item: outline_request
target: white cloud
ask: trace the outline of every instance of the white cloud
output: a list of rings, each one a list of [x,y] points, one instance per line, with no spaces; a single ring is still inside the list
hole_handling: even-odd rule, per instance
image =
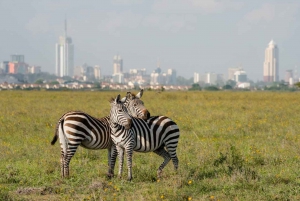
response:
[[[189,14],[149,14],[143,21],[143,26],[148,27],[156,27],[164,31],[169,31],[175,33],[181,30],[193,30],[195,29],[195,25],[197,21],[196,16]]]
[[[179,0],[158,0],[154,3],[153,8],[153,10],[157,12],[170,13],[201,13],[206,14],[210,13],[221,12],[226,10],[237,9],[241,8],[243,5],[243,3],[231,0]]]
[[[291,34],[291,31],[297,23],[293,23],[297,21],[296,20],[295,16],[299,10],[299,3],[265,3],[258,8],[253,10],[245,15],[239,23],[239,33],[242,34],[251,31],[264,28],[267,34],[271,34],[274,36],[286,38]]]
[[[143,2],[143,0],[111,0],[112,4],[119,5],[134,4],[138,4]]]

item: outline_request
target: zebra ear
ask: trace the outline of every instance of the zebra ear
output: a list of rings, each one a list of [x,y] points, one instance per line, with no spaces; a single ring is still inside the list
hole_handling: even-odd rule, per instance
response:
[[[143,93],[143,89],[139,90],[141,91],[135,96],[140,99],[142,97]]]
[[[120,102],[120,95],[119,93],[115,100],[115,102],[116,104]]]

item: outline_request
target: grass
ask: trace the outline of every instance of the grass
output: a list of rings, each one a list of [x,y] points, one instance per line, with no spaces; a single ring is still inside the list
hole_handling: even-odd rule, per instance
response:
[[[165,115],[173,119],[178,125],[181,131],[181,135],[178,148],[179,170],[175,173],[171,163],[165,168],[161,179],[156,179],[156,171],[163,159],[152,153],[134,153],[133,160],[133,182],[127,182],[127,168],[125,163],[123,179],[114,178],[110,180],[106,178],[107,166],[107,150],[99,150],[95,151],[79,148],[71,162],[69,179],[60,179],[60,149],[58,143],[54,147],[50,145],[54,132],[55,125],[62,114],[70,110],[81,110],[97,117],[108,116],[110,107],[108,100],[120,93],[123,97],[127,92],[84,92],[0,91],[0,200],[171,200],[300,200],[300,179],[299,175],[300,163],[300,135],[299,95],[296,91],[292,93],[266,92],[166,92],[160,93],[145,91],[142,99],[152,115]]]

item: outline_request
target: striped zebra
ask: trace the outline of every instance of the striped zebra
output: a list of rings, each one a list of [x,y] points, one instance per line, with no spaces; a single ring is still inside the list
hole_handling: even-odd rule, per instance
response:
[[[53,146],[59,137],[60,142],[61,152],[61,177],[69,177],[69,166],[70,162],[78,147],[79,146],[89,149],[97,150],[100,149],[108,149],[108,176],[111,177],[114,175],[114,168],[117,155],[117,151],[111,139],[111,130],[110,125],[109,116],[98,118],[92,116],[84,112],[80,111],[70,111],[61,116],[56,126],[55,134],[51,143]],[[145,119],[149,116],[149,113],[143,104],[135,104],[131,106],[136,108],[131,110],[134,114],[140,118]],[[135,100],[141,98],[143,93],[143,89],[135,96]],[[142,111],[137,114],[133,111]]]
[[[168,163],[172,159],[176,171],[178,168],[178,160],[176,150],[180,133],[179,129],[176,123],[166,116],[155,116],[151,117],[146,121],[142,119],[130,116],[126,107],[125,107],[120,99],[120,94],[116,98],[111,100],[110,121],[112,140],[116,146],[119,158],[119,170],[118,174],[120,178],[123,170],[124,150],[126,152],[127,158],[128,176],[128,180],[132,180],[132,157],[133,151],[142,152],[153,152],[165,159],[159,167],[157,171],[158,177],[160,177],[163,169]]]

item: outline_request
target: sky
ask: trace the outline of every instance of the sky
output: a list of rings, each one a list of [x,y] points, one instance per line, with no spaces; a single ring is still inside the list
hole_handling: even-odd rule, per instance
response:
[[[119,54],[123,60],[123,70],[146,68],[149,74],[156,68],[159,60],[162,71],[166,72],[170,68],[175,69],[178,75],[188,78],[193,77],[194,72],[202,74],[209,72],[228,75],[228,68],[242,66],[252,81],[263,80],[263,72],[264,52],[269,42],[273,39],[279,48],[279,65],[280,79],[284,79],[285,70],[300,68],[300,0],[294,0],[201,0],[83,0],[0,0],[0,61],[9,60],[11,54],[25,54],[25,62],[31,65],[40,65],[44,72],[55,73],[55,44],[64,33],[64,22],[67,18],[68,35],[73,39],[75,58],[74,65],[78,66],[86,63],[91,66],[99,65],[104,75],[112,74],[113,68],[113,56]]]

